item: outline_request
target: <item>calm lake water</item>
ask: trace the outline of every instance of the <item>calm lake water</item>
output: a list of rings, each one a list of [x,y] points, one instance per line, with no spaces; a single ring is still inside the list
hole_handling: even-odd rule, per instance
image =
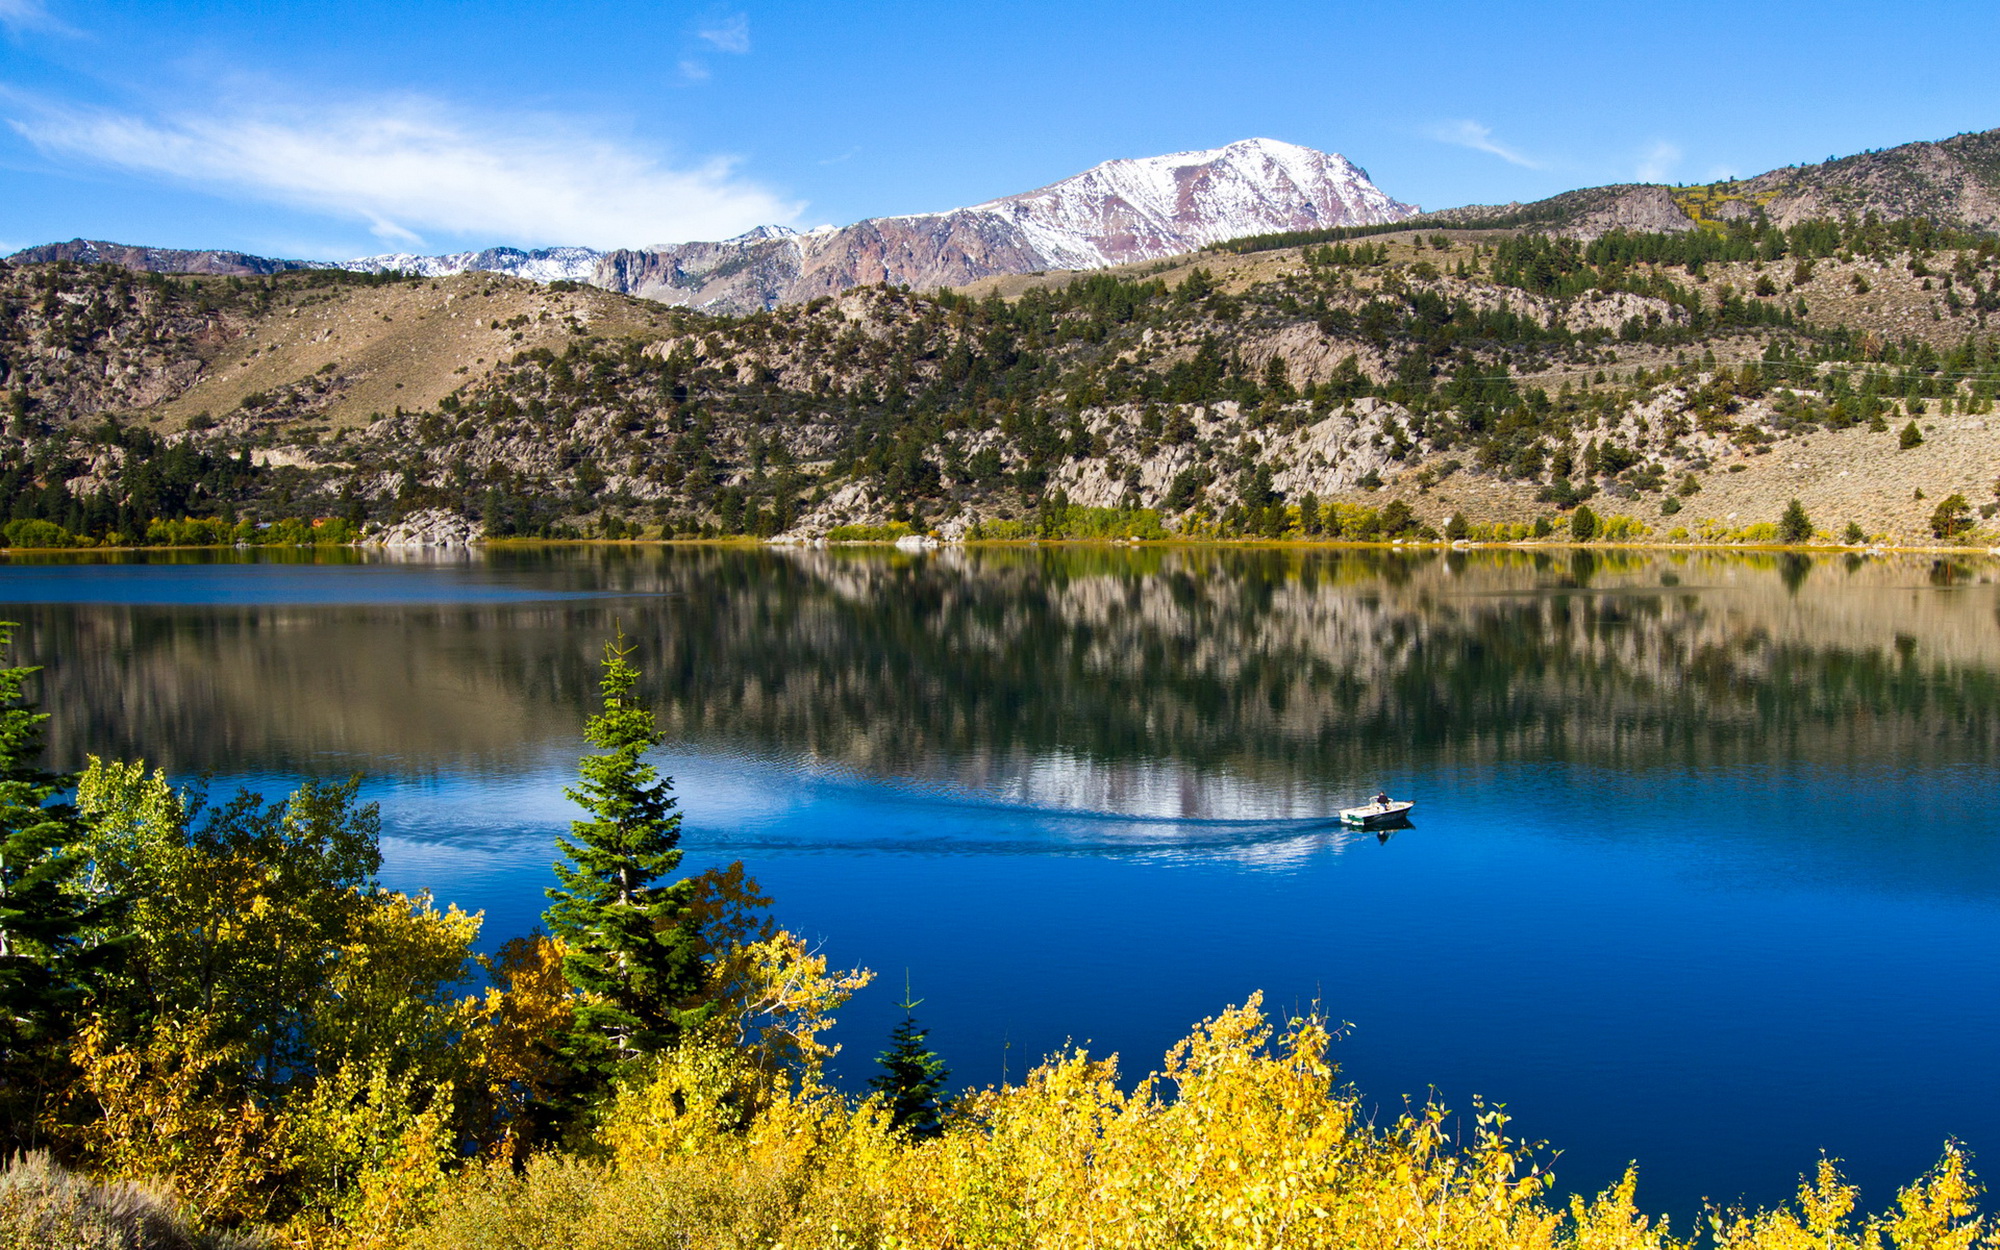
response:
[[[934,553],[561,549],[397,562],[342,553],[323,562],[194,557],[0,564],[0,606],[44,676],[54,755],[142,757],[180,774],[280,791],[302,776],[363,773],[384,814],[386,882],[485,910],[489,946],[535,924],[605,639],[620,625],[637,645],[685,812],[688,868],[742,859],[777,901],[780,922],[881,975],[843,1014],[844,1070],[858,1081],[894,1023],[905,970],[957,1082],[997,1082],[1072,1038],[1144,1072],[1197,1020],[1260,989],[1279,1013],[1316,1002],[1352,1026],[1334,1056],[1386,1119],[1433,1087],[1460,1109],[1477,1093],[1508,1105],[1522,1134],[1551,1141],[1564,1187],[1597,1188],[1638,1159],[1643,1204],[1687,1217],[1701,1198],[1782,1200],[1823,1150],[1842,1158],[1873,1206],[1933,1161],[1947,1136],[2000,1153],[2000,850],[1995,840],[2000,714],[2000,565],[1908,559],[1320,551],[1008,550]],[[1380,841],[1342,832],[1332,813],[1380,787],[1418,800],[1416,827]]]

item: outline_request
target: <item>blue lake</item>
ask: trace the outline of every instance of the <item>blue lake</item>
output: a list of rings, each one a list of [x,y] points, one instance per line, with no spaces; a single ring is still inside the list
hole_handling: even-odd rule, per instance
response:
[[[56,757],[141,756],[186,776],[280,792],[302,777],[362,773],[383,814],[387,882],[485,910],[489,946],[535,925],[604,640],[618,627],[631,638],[672,744],[661,756],[683,799],[690,869],[742,859],[776,902],[780,922],[880,976],[842,1015],[843,1072],[858,1082],[893,1024],[906,970],[934,1042],[962,1084],[1014,1078],[1069,1038],[1144,1072],[1197,1020],[1260,989],[1276,1014],[1319,1007],[1350,1025],[1333,1056],[1386,1119],[1433,1088],[1460,1109],[1476,1094],[1508,1104],[1517,1132],[1551,1142],[1563,1186],[1593,1190],[1637,1159],[1643,1204],[1686,1219],[1702,1198],[1779,1201],[1824,1151],[1840,1157],[1874,1206],[1935,1159],[1946,1136],[2000,1151],[2000,848],[1995,841],[2000,712],[2000,566],[1961,562],[1633,554],[1047,550],[937,553],[521,549],[436,561],[202,559],[0,563],[0,607],[43,676]],[[1416,826],[1383,840],[1340,830],[1331,814],[1380,786],[1418,800]]]

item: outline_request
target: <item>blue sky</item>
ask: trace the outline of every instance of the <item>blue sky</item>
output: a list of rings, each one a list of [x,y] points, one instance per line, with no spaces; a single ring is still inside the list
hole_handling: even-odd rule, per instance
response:
[[[951,207],[1039,186],[1109,158],[1202,148],[1260,135],[1345,153],[1395,197],[1433,207],[1523,199],[1616,180],[1697,181],[2000,125],[2000,96],[1990,69],[2000,48],[2000,9],[1952,1],[1905,9],[1837,3],[1603,3],[873,4],[343,3],[98,3],[91,0],[0,0],[0,249],[79,236],[318,258],[510,244],[633,245],[721,237],[769,220],[800,226]]]

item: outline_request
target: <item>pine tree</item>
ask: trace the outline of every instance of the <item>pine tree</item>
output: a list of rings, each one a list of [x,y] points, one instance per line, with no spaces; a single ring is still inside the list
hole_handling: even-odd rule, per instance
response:
[[[688,921],[689,883],[657,884],[680,865],[680,817],[670,783],[643,756],[664,741],[653,714],[636,697],[637,673],[622,633],[606,646],[601,685],[603,709],[586,723],[586,740],[603,751],[580,760],[581,784],[565,793],[592,817],[572,822],[572,837],[558,840],[569,862],[553,866],[561,887],[547,892],[552,902],[544,915],[552,933],[566,944],[565,975],[582,994],[570,1043],[573,1060],[586,1069],[603,1070],[670,1045],[703,1014],[696,1005],[705,970]]]
[[[1963,494],[1953,493],[1941,502],[1932,513],[1931,524],[1934,536],[1941,539],[1952,539],[1962,534],[1971,527],[1971,507]]]
[[[1784,542],[1794,544],[1805,542],[1812,537],[1813,527],[1807,514],[1798,499],[1792,499],[1782,515],[1779,524],[1779,535]]]
[[[73,884],[83,867],[77,848],[83,837],[72,806],[54,801],[73,780],[39,768],[43,715],[21,703],[23,686],[36,667],[0,668],[0,1117],[4,1117],[8,1147],[30,1144],[56,1043],[67,1034],[66,1022],[85,991],[81,980],[93,955],[84,947],[87,930],[99,921],[98,908]],[[0,652],[11,648],[13,623],[0,621]]]
[[[892,1128],[902,1129],[915,1139],[933,1138],[942,1134],[941,1101],[949,1073],[941,1058],[926,1046],[928,1030],[916,1024],[913,1012],[922,1000],[911,1000],[906,978],[905,999],[900,1004],[906,1015],[891,1034],[891,1047],[877,1056],[883,1072],[871,1080],[870,1088],[884,1098],[890,1110]]]

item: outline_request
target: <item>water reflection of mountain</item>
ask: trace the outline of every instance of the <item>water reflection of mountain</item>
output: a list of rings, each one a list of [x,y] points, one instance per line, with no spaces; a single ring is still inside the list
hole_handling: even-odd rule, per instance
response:
[[[671,730],[701,744],[793,752],[865,770],[941,771],[984,790],[1060,790],[1079,807],[1190,809],[1163,791],[1189,775],[1230,775],[1266,786],[1416,760],[1473,762],[1558,757],[1631,768],[1666,758],[1681,762],[1990,760],[2000,739],[2000,645],[1991,565],[1640,554],[1091,550],[956,551],[915,558],[875,551],[677,551],[495,551],[465,574],[589,598],[345,606],[15,605],[26,652],[49,667],[44,688],[58,754],[142,755],[180,769],[511,766],[567,745],[593,692],[597,646],[616,624],[633,638]]]

